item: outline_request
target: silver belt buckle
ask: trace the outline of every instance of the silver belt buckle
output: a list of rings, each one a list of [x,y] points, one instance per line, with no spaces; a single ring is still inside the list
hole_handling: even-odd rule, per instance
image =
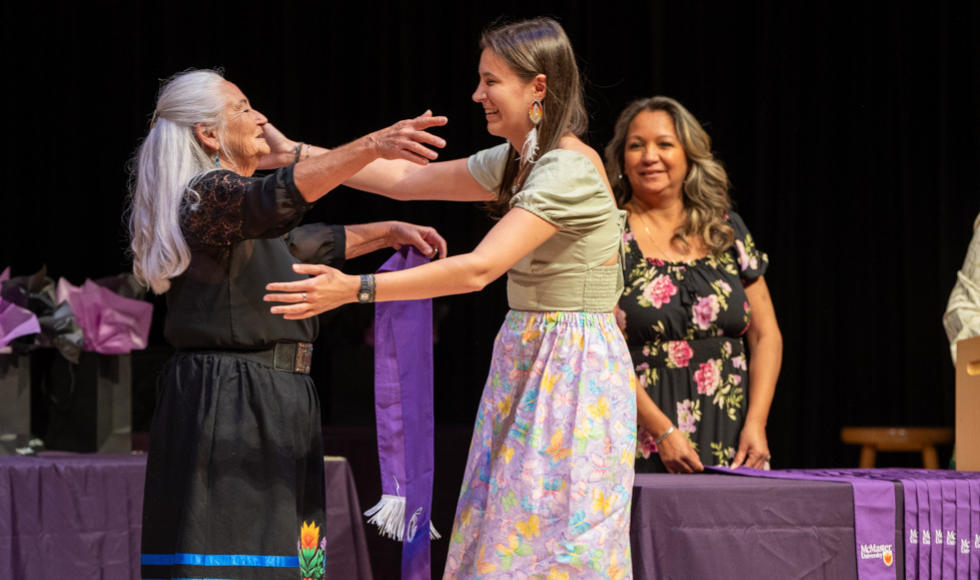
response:
[[[294,372],[309,374],[310,372],[313,347],[312,343],[296,343],[296,355],[295,359]]]

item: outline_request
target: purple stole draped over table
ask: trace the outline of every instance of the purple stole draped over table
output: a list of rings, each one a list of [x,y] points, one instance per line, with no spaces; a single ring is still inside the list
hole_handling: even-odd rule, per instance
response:
[[[850,483],[853,490],[855,531],[859,580],[895,579],[897,571],[894,567],[895,507],[892,482],[898,481],[903,484],[904,514],[904,576],[907,580],[956,579],[980,579],[980,473],[914,469],[779,470],[768,472],[744,467],[737,470],[709,468],[717,472],[745,476],[824,481],[840,481]]]
[[[383,493],[382,500],[365,514],[373,516],[370,522],[378,525],[382,534],[403,542],[402,563],[402,578],[410,580],[428,580],[430,576],[430,534],[439,537],[430,524],[433,477],[433,395],[432,300],[376,303],[375,334],[375,396],[378,443]],[[404,247],[385,263],[378,272],[395,271],[414,267],[429,262],[427,258],[412,247]]]

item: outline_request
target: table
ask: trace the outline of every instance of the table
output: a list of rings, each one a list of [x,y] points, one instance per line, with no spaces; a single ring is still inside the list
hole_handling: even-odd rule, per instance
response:
[[[756,580],[761,578],[849,580],[857,578],[852,487],[846,483],[777,480],[712,474],[683,475],[637,474],[633,494],[631,537],[634,580],[713,578]],[[904,502],[901,484],[896,483],[896,542],[895,567],[899,580],[904,576],[904,559],[902,535]]]
[[[58,578],[138,579],[140,575],[140,541],[145,455],[123,455],[48,453],[40,458],[0,457],[0,580],[48,580]],[[346,579],[372,580],[360,508],[350,468],[344,458],[326,457],[325,461],[327,558],[331,571]]]
[[[687,475],[637,474],[634,488],[631,537],[635,580],[705,578],[745,579],[782,578],[847,580],[856,578],[853,521],[853,498],[850,485],[843,483],[775,480],[709,474]],[[139,550],[145,455],[46,454],[43,458],[0,457],[0,580],[25,580],[61,578],[139,579]],[[372,580],[360,505],[348,463],[343,458],[327,457],[325,463],[327,498],[326,531],[330,569],[340,577]],[[904,506],[901,484],[896,484],[896,516],[901,518]],[[904,569],[904,553],[897,549],[895,565],[899,580]],[[900,536],[894,545],[903,546]]]

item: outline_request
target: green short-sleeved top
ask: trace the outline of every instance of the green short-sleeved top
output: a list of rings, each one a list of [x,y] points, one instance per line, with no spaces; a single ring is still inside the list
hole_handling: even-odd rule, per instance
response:
[[[602,266],[621,252],[625,213],[617,208],[594,164],[583,154],[572,150],[552,149],[534,163],[521,191],[511,199],[511,207],[524,209],[560,228],[558,232],[512,267],[508,273],[508,299],[512,310],[608,312],[613,309],[623,291],[623,278],[621,265]],[[506,143],[474,154],[468,160],[468,170],[487,191],[498,193],[510,145]]]

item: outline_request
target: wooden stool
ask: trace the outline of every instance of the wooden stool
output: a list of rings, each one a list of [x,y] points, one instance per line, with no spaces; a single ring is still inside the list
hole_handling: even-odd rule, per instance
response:
[[[954,429],[938,427],[846,427],[841,430],[841,441],[847,444],[862,445],[859,468],[871,468],[875,466],[876,455],[877,451],[921,451],[924,468],[939,469],[938,460],[935,444],[952,444],[954,440]]]

